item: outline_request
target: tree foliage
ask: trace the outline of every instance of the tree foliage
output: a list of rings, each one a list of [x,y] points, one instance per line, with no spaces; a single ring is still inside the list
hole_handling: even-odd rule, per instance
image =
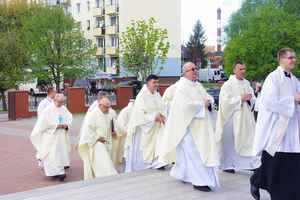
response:
[[[191,35],[189,36],[189,40],[187,44],[187,56],[189,60],[195,64],[197,64],[200,58],[201,60],[201,66],[204,67],[206,66],[207,62],[205,58],[208,56],[204,52],[205,45],[204,44],[207,39],[205,35],[205,31],[200,21],[201,20],[197,20],[193,28],[193,35]]]
[[[232,66],[235,61],[240,60],[244,61],[247,71],[246,78],[251,80],[256,79],[263,79],[278,66],[277,53],[281,48],[290,48],[294,50],[296,54],[300,51],[300,23],[299,19],[295,18],[295,14],[288,13],[283,9],[279,9],[278,2],[272,1],[262,1],[246,0],[239,11],[233,14],[230,19],[230,23],[226,28],[228,39],[224,52],[227,74],[232,74]],[[296,67],[292,74],[299,75],[299,71]],[[297,63],[296,66],[300,66]]]
[[[6,110],[5,96],[4,92],[9,89],[16,88],[19,83],[25,82],[29,79],[26,75],[26,69],[29,58],[23,41],[25,37],[20,33],[22,26],[22,21],[27,20],[34,16],[36,13],[40,12],[42,8],[41,4],[32,3],[28,5],[27,1],[16,0],[13,0],[0,4],[0,67],[0,89],[2,100],[3,109]]]
[[[163,68],[163,64],[164,64],[167,57],[166,56],[169,50],[170,46],[169,42],[164,41],[168,38],[166,29],[154,28],[154,23],[156,23],[155,19],[150,17],[148,25],[145,20],[141,21],[136,21],[132,20],[131,27],[127,27],[126,31],[122,32],[122,35],[120,39],[120,50],[118,51],[120,63],[118,65],[119,69],[124,69],[125,73],[130,72],[139,79],[145,82],[148,75],[156,73],[158,75]]]
[[[23,34],[26,35],[26,43],[31,57],[30,66],[34,75],[40,79],[46,81],[51,80],[55,82],[57,91],[60,91],[60,84],[63,80],[63,76],[67,75],[71,78],[77,78],[88,74],[93,67],[89,62],[90,58],[95,55],[97,49],[96,45],[92,45],[92,41],[88,41],[84,38],[83,33],[78,29],[78,25],[71,16],[71,14],[65,13],[62,7],[57,7],[53,8],[46,6],[40,13],[34,16],[31,20],[24,23]]]

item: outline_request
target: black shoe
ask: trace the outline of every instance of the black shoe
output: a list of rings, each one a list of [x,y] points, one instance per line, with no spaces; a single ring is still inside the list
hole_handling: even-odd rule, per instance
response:
[[[64,169],[69,169],[69,166],[64,166]]]
[[[235,170],[233,169],[227,169],[222,171],[225,171],[223,172],[231,173],[235,173]]]
[[[66,178],[66,174],[60,174],[62,175],[58,175],[59,180],[62,181]]]
[[[210,187],[206,186],[198,186],[194,185],[194,189],[201,190],[199,191],[209,192],[211,190]]]
[[[185,181],[181,180],[183,183],[187,183]]]
[[[251,184],[250,190],[251,194],[252,195],[254,199],[259,200],[260,198],[259,188],[256,187]]]
[[[165,167],[163,166],[159,168],[156,169],[161,170],[165,170]]]

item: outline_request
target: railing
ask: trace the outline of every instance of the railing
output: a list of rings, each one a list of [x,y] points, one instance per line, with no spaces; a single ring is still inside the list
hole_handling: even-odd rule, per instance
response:
[[[110,101],[111,105],[117,105],[117,100],[115,90],[110,88],[111,87],[105,87],[102,89],[96,89],[92,90],[92,88],[89,93],[87,91],[86,93],[86,97],[85,106],[90,106],[92,105],[94,101],[98,100],[97,94],[99,93],[97,92],[103,91],[107,93],[109,95],[107,96]]]
[[[39,94],[29,95],[28,103],[29,109],[29,111],[37,111],[38,106],[42,100],[44,100],[46,97],[46,93],[44,94]],[[63,105],[66,106],[66,98],[67,98],[65,95],[65,100]]]

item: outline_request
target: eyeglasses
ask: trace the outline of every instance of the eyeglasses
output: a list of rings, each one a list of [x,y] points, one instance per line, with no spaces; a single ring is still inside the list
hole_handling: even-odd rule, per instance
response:
[[[107,107],[102,104],[99,105],[101,105],[105,108],[108,109],[111,108],[109,107],[111,106]]]
[[[195,68],[193,68],[189,70],[184,71],[186,72],[193,71],[197,71],[199,69]]]
[[[63,102],[65,101],[61,102],[56,99],[57,102],[63,104],[61,103],[65,103]]]
[[[290,56],[292,57],[283,57],[281,58],[286,58],[290,60],[294,60],[293,59],[297,60],[297,57],[296,57]]]

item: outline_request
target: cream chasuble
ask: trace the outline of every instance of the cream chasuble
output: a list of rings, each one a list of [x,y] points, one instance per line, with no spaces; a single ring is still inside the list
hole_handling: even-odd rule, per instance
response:
[[[170,111],[170,110],[173,100],[174,95],[177,87],[179,83],[179,81],[178,81],[173,85],[172,85],[166,89],[163,95],[162,100],[164,102],[164,106],[167,111],[168,115]]]
[[[65,166],[69,166],[69,153],[71,149],[69,137],[69,132],[71,129],[73,119],[72,115],[65,106],[57,107],[52,103],[45,108],[39,117],[37,121],[31,134],[30,139],[32,143],[38,152],[37,155],[37,159],[40,159],[44,164],[54,168],[62,168]],[[59,123],[68,125],[68,130],[62,129],[57,129],[57,126]],[[45,172],[47,176],[54,176],[60,174],[47,174],[47,171],[45,167]]]
[[[82,128],[84,124],[89,113],[99,106],[99,104],[98,100],[95,100],[92,105],[91,105],[87,111],[87,112],[82,123],[81,128],[79,132],[77,140],[77,144],[76,144],[75,148],[77,151],[79,143],[82,132]],[[114,119],[115,121],[116,119],[116,112],[111,108],[110,107],[109,111],[112,115]]]
[[[253,90],[250,85],[248,81],[244,78],[241,82],[234,76],[236,75],[231,75],[228,81],[225,82],[221,89],[219,99],[219,110],[217,119],[216,128],[215,134],[217,143],[220,151],[221,147],[221,141],[222,135],[224,131],[224,127],[231,117],[233,117],[234,146],[236,153],[242,156],[250,156],[253,154],[251,153],[253,144],[255,125],[255,121],[253,115],[251,112],[252,106],[255,102],[256,99]],[[241,101],[241,95],[245,93],[251,93],[252,97],[251,101],[252,105],[250,106],[247,101]],[[239,102],[241,103],[240,109],[236,109],[236,107],[240,107]]]
[[[84,180],[116,174],[117,174],[115,167],[111,158],[112,142],[111,128],[112,118],[111,113],[105,114],[97,107],[92,111],[91,111],[87,117],[86,121],[83,125],[82,130],[82,134],[80,139],[78,148],[78,152],[84,163]],[[100,136],[106,138],[104,143],[97,141]]]
[[[133,107],[134,103],[135,102],[129,102],[127,106],[128,107],[123,108],[119,114],[116,122],[115,127],[117,135],[113,142],[114,146],[114,148],[112,154],[113,159],[117,160],[116,161],[116,165],[122,164],[122,160],[124,156],[124,149],[129,122]]]
[[[156,91],[152,94],[148,89],[146,84],[145,84],[138,95],[135,102],[132,112],[128,128],[127,136],[125,144],[125,150],[124,157],[127,158],[128,150],[131,145],[132,145],[134,136],[136,132],[138,127],[149,124],[153,123],[151,129],[146,131],[142,129],[141,133],[140,142],[139,148],[143,155],[143,160],[148,163],[152,163],[160,154],[161,143],[163,135],[164,128],[164,124],[161,122],[156,122],[155,117],[160,113],[165,116],[166,116],[160,94]]]
[[[173,162],[177,162],[176,148],[186,134],[188,127],[190,131],[195,144],[202,160],[204,166],[217,166],[220,164],[213,128],[207,107],[205,109],[205,118],[196,118],[195,115],[204,105],[203,99],[210,99],[212,105],[214,102],[213,97],[209,95],[200,83],[191,81],[181,76],[181,78],[174,96],[167,125],[164,134],[162,144],[161,155],[158,162],[166,163]]]

